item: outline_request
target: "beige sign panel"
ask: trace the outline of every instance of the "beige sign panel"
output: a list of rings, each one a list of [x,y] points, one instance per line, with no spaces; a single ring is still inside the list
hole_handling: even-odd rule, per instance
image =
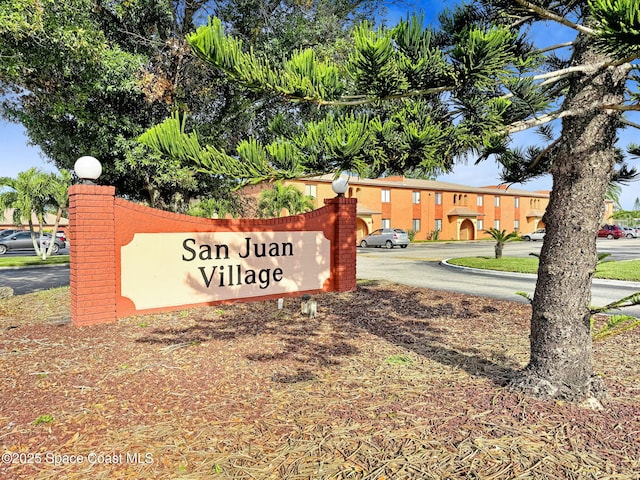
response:
[[[177,233],[137,233],[129,244],[121,248],[121,295],[131,299],[138,310],[184,305],[239,298],[245,298],[300,291],[321,289],[330,275],[330,242],[321,231],[292,231],[288,232],[219,232]]]

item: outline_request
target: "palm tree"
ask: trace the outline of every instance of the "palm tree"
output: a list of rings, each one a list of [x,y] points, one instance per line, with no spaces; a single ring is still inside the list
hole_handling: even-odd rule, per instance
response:
[[[314,198],[304,194],[293,185],[285,186],[279,181],[274,184],[272,189],[262,191],[258,204],[257,215],[262,218],[280,217],[283,211],[287,211],[289,215],[294,215],[307,212],[314,209]]]
[[[0,210],[4,211],[8,208],[13,208],[13,223],[20,226],[24,221],[28,222],[34,247],[36,254],[44,259],[52,252],[54,242],[50,242],[48,250],[40,248],[44,238],[44,216],[53,210],[57,212],[53,235],[55,236],[61,217],[68,204],[67,189],[70,182],[70,176],[68,172],[63,172],[61,176],[54,174],[47,174],[35,168],[32,168],[18,174],[16,178],[4,177],[0,178],[0,187],[6,187],[0,194]],[[34,217],[38,223],[38,240],[36,240],[36,233],[33,221]]]
[[[612,201],[617,209],[621,209],[620,198],[620,194],[622,193],[622,189],[620,185],[614,182],[609,182],[605,195],[605,199]]]
[[[518,233],[515,230],[508,234],[506,234],[506,230],[501,231],[495,228],[484,230],[497,242],[494,248],[495,252],[495,258],[498,259],[502,258],[502,254],[505,243],[509,241],[519,237]]]
[[[47,208],[52,208],[55,212],[55,221],[52,234],[54,238],[58,229],[61,217],[67,211],[69,199],[68,196],[68,189],[71,183],[71,176],[69,172],[65,170],[62,170],[60,176],[59,176],[54,173],[49,174],[50,185],[49,183],[50,193],[49,191],[50,196]],[[51,255],[55,242],[51,241],[46,252],[46,256]],[[46,258],[44,255],[42,259]]]
[[[239,213],[237,210],[236,206],[232,201],[225,199],[207,198],[192,205],[187,212],[189,215],[206,218],[224,218],[229,214],[235,218],[239,217]]]

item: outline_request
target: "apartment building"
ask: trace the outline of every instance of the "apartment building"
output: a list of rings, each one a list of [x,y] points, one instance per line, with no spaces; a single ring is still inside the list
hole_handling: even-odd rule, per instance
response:
[[[475,187],[429,180],[421,180],[397,176],[377,179],[350,178],[346,196],[358,198],[358,240],[377,228],[390,227],[416,231],[415,240],[433,239],[436,234],[440,240],[469,240],[489,238],[484,230],[492,227],[509,232],[515,230],[524,233],[533,231],[544,226],[542,219],[549,200],[549,191],[534,192],[499,186]],[[332,175],[287,181],[316,199],[317,207],[322,207],[324,198],[336,196],[331,189]]]

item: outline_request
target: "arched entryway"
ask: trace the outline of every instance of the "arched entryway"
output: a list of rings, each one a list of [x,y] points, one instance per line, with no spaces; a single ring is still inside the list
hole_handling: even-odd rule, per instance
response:
[[[465,219],[460,226],[460,231],[459,240],[475,240],[475,230],[473,222],[469,219]]]
[[[362,219],[358,217],[356,221],[356,240],[357,240],[356,244],[359,244],[362,238],[369,234],[369,229],[368,231],[367,223]]]

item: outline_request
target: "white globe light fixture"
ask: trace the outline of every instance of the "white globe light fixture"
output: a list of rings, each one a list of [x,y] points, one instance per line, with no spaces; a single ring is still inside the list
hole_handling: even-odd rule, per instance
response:
[[[332,183],[332,187],[333,191],[337,194],[338,197],[342,197],[346,191],[348,187],[349,183],[348,181],[349,179],[343,176],[338,177],[340,178],[335,179]]]
[[[94,181],[102,174],[102,167],[100,162],[95,158],[91,156],[82,156],[74,163],[74,170],[77,176],[81,179],[83,184],[94,184]]]

